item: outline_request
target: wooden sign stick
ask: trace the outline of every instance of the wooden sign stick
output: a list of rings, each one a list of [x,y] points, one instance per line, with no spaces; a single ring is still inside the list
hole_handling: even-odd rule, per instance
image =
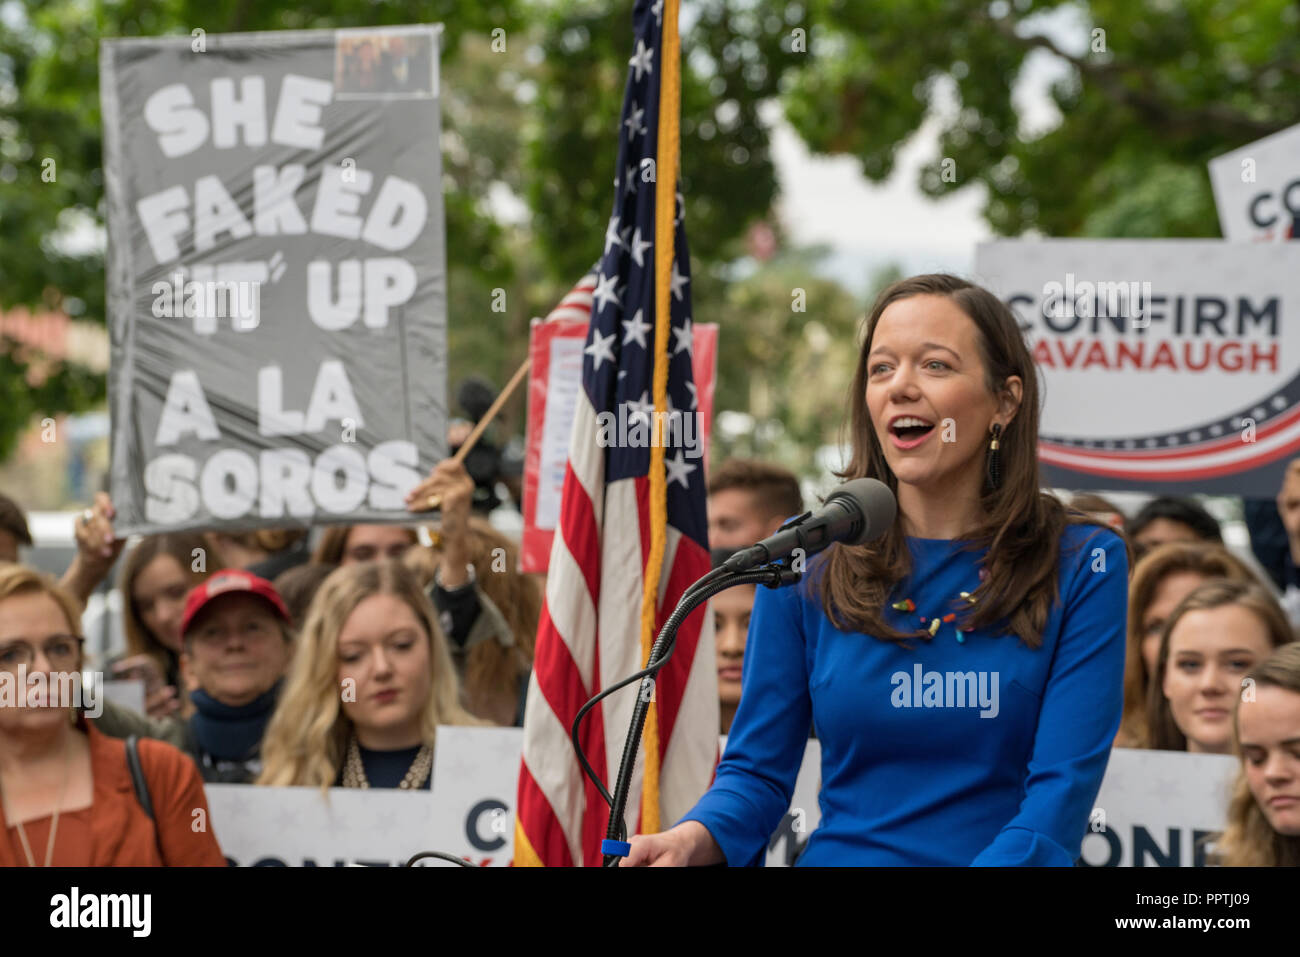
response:
[[[453,458],[454,462],[460,464],[477,443],[487,428],[527,375],[531,360],[526,358],[463,443]],[[436,494],[430,496],[427,503],[427,509],[431,510],[440,507],[442,497]]]

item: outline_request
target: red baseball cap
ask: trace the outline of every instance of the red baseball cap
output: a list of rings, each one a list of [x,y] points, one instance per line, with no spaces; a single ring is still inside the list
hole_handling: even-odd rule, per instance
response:
[[[212,600],[227,593],[238,592],[250,593],[266,600],[285,623],[292,624],[292,620],[285,604],[273,585],[265,579],[242,570],[224,570],[214,574],[202,584],[191,590],[187,596],[181,624],[181,634],[184,635],[199,612]]]

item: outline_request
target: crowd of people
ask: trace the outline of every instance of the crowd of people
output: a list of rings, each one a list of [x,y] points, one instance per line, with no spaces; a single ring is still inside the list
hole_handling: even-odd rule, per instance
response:
[[[58,676],[91,668],[144,684],[144,714],[104,700],[98,717],[42,698],[0,711],[0,865],[224,864],[212,831],[190,827],[196,811],[206,809],[202,783],[429,789],[438,725],[521,725],[543,592],[541,579],[518,571],[518,546],[470,508],[474,483],[461,466],[448,460],[411,494],[412,504],[440,496],[440,521],[423,542],[414,525],[359,525],[290,532],[174,533],[145,537],[127,550],[113,529],[113,503],[104,493],[77,519],[77,555],[59,582],[19,562],[19,547],[33,544],[21,508],[0,495],[0,676],[21,682],[41,672],[52,690]],[[1109,527],[1123,537],[1131,555],[1123,716],[1114,746],[1237,755],[1242,767],[1216,853],[1223,864],[1300,865],[1300,645],[1295,641],[1300,585],[1300,460],[1291,464],[1274,508],[1246,510],[1253,549],[1237,555],[1224,545],[1218,522],[1195,500],[1157,497],[1131,516],[1097,494],[1075,495],[1069,504],[1078,518]],[[797,476],[771,463],[737,459],[716,466],[709,482],[709,533],[715,566],[804,511]],[[754,585],[725,590],[712,601],[722,734],[726,734],[739,704]],[[88,661],[81,623],[87,599],[117,564],[125,649],[110,661]]]

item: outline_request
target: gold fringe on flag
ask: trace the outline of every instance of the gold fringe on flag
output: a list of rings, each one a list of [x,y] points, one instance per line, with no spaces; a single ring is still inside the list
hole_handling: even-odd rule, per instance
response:
[[[680,44],[678,32],[678,0],[665,0],[660,55],[660,90],[655,187],[655,347],[653,381],[653,398],[656,423],[664,422],[667,409],[671,290],[671,274],[675,256],[676,187],[680,149],[679,113],[680,105]],[[666,497],[665,450],[661,440],[652,442],[649,475],[649,505],[651,541],[645,572],[641,622],[641,661],[645,667],[654,641],[659,589],[666,543]],[[641,800],[641,834],[660,831],[660,754],[657,703],[650,701],[644,732],[644,770]]]

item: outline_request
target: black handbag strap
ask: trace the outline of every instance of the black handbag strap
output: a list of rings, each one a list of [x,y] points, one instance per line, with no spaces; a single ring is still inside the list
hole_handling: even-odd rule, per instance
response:
[[[146,777],[143,770],[138,747],[138,736],[130,735],[125,742],[127,762],[136,795],[146,814],[152,821],[154,817],[154,811]]]

